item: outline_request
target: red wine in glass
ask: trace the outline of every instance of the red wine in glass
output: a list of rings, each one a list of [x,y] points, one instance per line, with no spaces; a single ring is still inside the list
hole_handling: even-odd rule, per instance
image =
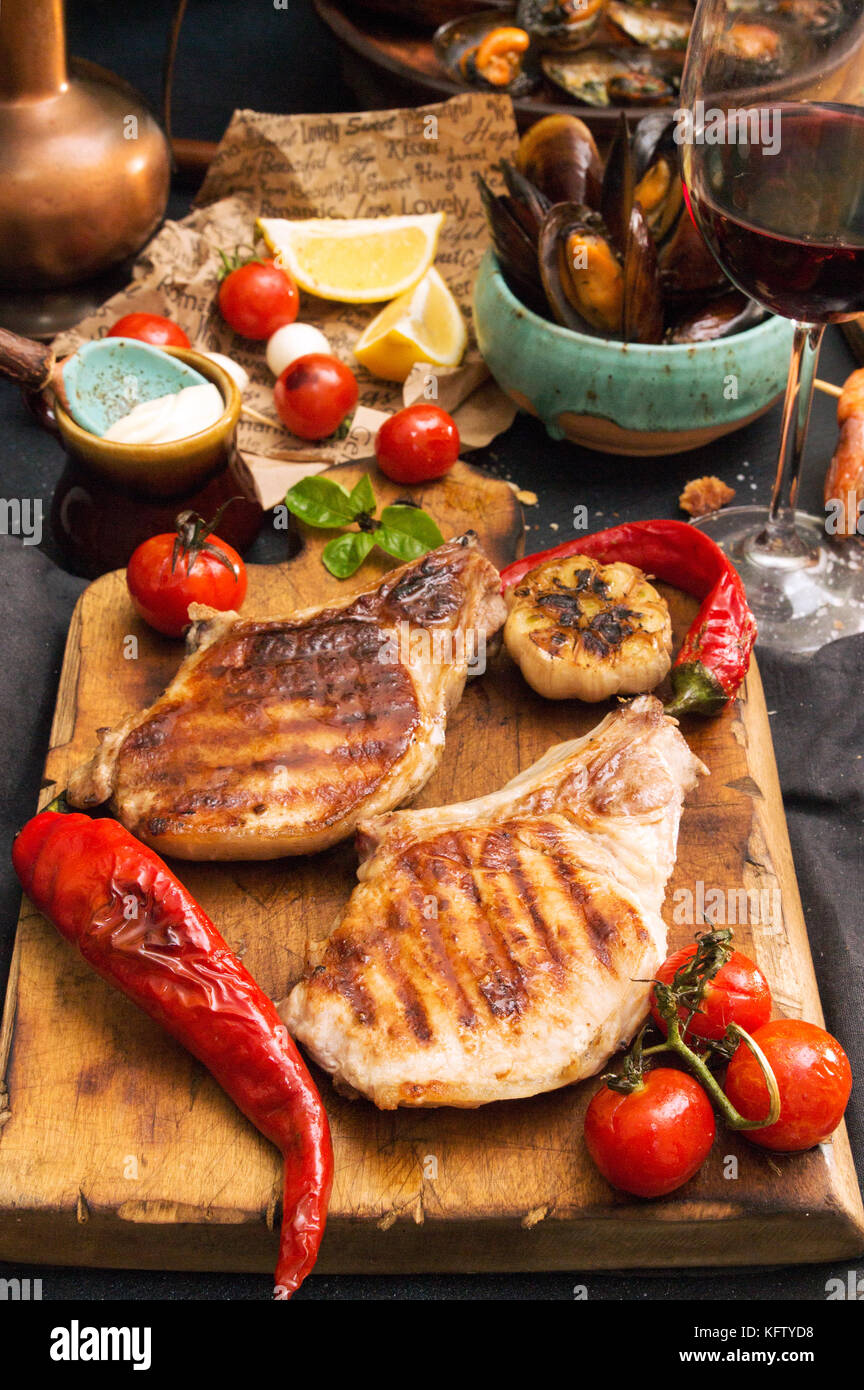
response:
[[[864,110],[825,104],[779,103],[770,114],[776,153],[769,154],[764,147],[725,140],[704,153],[700,179],[689,190],[690,206],[699,226],[730,278],[744,291],[780,315],[810,324],[840,323],[864,312]]]

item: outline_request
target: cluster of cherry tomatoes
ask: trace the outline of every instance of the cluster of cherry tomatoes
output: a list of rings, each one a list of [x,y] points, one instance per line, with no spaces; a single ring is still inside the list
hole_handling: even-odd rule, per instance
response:
[[[336,433],[358,402],[358,385],[349,367],[327,351],[302,351],[305,339],[298,334],[296,341],[302,352],[294,356],[286,338],[274,360],[285,361],[274,386],[274,405],[289,432],[306,441],[320,441]],[[450,415],[432,403],[418,403],[398,412],[383,425],[376,443],[376,454],[381,471],[395,482],[413,484],[441,477],[459,457],[459,432]],[[238,335],[256,341],[268,341],[296,321],[300,303],[298,288],[286,271],[271,259],[253,259],[232,267],[221,281],[217,300],[223,319]],[[170,320],[155,314],[135,313],[124,316],[109,331],[109,336],[133,337],[157,346],[191,347],[186,332]],[[326,342],[310,325],[296,325],[309,335]]]
[[[748,1032],[773,1072],[781,1100],[777,1123],[741,1131],[752,1144],[778,1152],[802,1151],[827,1140],[841,1122],[851,1091],[852,1079],[848,1058],[837,1040],[815,1024],[793,1019],[770,1020],[772,1006],[769,986],[758,965],[736,950],[706,984],[696,1014],[679,1008],[685,1043],[694,1048],[723,1039],[732,1024]],[[661,1065],[645,1072],[640,1084],[630,1091],[619,1091],[605,1081],[591,1101],[585,1117],[585,1142],[595,1163],[608,1182],[633,1195],[650,1198],[666,1195],[692,1178],[708,1156],[716,1134],[715,1111],[704,1088],[689,1072]],[[730,1059],[723,1084],[724,1095],[745,1121],[763,1121],[769,1114],[769,1088],[754,1051],[742,1041]],[[669,985],[698,949],[695,945],[671,955],[658,972],[657,980]],[[667,1030],[653,994],[652,1015],[662,1034]]]

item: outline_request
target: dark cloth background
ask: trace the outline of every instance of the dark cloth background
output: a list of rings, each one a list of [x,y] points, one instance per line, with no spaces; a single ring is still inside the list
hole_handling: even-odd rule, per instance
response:
[[[864,1076],[862,938],[864,763],[864,637],[841,641],[801,662],[760,657],[795,861],[828,1027],[840,1034],[858,1077]],[[191,0],[179,53],[175,101],[175,133],[217,139],[235,106],[277,111],[345,110],[357,104],[340,79],[336,47],[304,0],[279,11],[264,0]],[[540,549],[567,535],[574,505],[587,505],[592,529],[623,519],[678,515],[677,497],[686,479],[715,472],[737,490],[737,502],[768,499],[780,419],[776,410],[763,420],[707,449],[667,460],[612,459],[548,440],[538,423],[524,418],[473,461],[538,493],[540,506],[526,508],[529,550]],[[14,831],[34,811],[69,618],[84,584],[55,565],[50,534],[38,548],[0,537],[0,776],[5,793],[0,821],[0,970],[5,980],[20,895],[7,855]],[[582,1273],[309,1278],[299,1299],[568,1299],[578,1283],[596,1300],[823,1300],[828,1277],[846,1277],[846,1267],[805,1266],[782,1269],[604,1274]],[[108,0],[68,0],[70,51],[114,68],[156,100],[163,39],[171,7],[162,3],[117,5]],[[272,1291],[270,1277],[48,1268],[30,1271],[0,1265],[0,1274],[40,1274],[47,1299],[267,1299]],[[62,460],[55,443],[39,430],[12,388],[0,387],[0,497],[42,498],[45,515]],[[803,496],[804,507],[818,512],[820,483],[836,437],[833,402],[819,398],[816,403]],[[839,333],[830,335],[820,372],[839,384],[855,365]],[[858,1086],[847,1114],[853,1150],[860,1157],[864,1143],[864,1089]],[[275,562],[285,553],[285,536],[266,527],[248,558]],[[186,195],[173,194],[171,212],[182,216]]]

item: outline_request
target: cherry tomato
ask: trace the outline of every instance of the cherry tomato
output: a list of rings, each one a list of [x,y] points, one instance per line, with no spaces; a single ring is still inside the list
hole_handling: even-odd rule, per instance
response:
[[[234,331],[244,337],[255,340],[267,340],[280,328],[295,321],[299,310],[299,294],[296,285],[287,272],[271,260],[247,262],[230,271],[222,281],[218,296],[219,307],[223,318]]]
[[[376,441],[376,456],[381,471],[394,482],[412,484],[437,478],[445,474],[457,459],[461,448],[458,429],[452,417],[439,407],[429,403],[418,403],[401,410],[384,422],[378,433]]]
[[[243,560],[231,546],[211,533],[205,523],[191,513],[183,513],[178,519],[178,532],[158,534],[145,541],[133,552],[127,567],[127,585],[135,610],[154,629],[170,637],[180,637],[189,623],[188,607],[191,602],[204,603],[220,611],[239,608],[246,594],[247,576]]]
[[[851,1092],[852,1078],[848,1057],[837,1040],[820,1027],[800,1020],[782,1019],[767,1023],[753,1033],[753,1039],[763,1051],[777,1079],[781,1102],[780,1118],[773,1126],[743,1132],[750,1141],[767,1149],[790,1152],[808,1149],[826,1140],[840,1124]],[[743,1042],[733,1056],[727,1071],[724,1089],[731,1102],[746,1119],[758,1119],[767,1115],[769,1106],[768,1091],[757,1061]]]
[[[730,1023],[735,1023],[751,1033],[770,1020],[772,1004],[770,991],[766,978],[755,963],[738,951],[733,951],[729,960],[706,985],[700,1006],[687,1031],[687,1038],[721,1039]],[[670,956],[658,970],[657,979],[670,985],[675,974],[696,952],[698,946],[694,943]],[[665,1035],[667,1030],[657,1008],[652,994],[651,1010],[654,1020]],[[687,1019],[688,1011],[682,1006],[678,1011],[683,1024]]]
[[[357,382],[349,368],[333,356],[321,353],[311,353],[298,358],[283,371],[274,385],[274,399],[279,415],[289,431],[304,440],[321,440],[333,434],[356,404],[358,397]]]
[[[150,313],[136,312],[121,317],[109,330],[107,336],[115,336],[136,339],[158,347],[170,346],[190,348],[191,344],[189,338],[179,325],[164,317]]]
[[[585,1139],[590,1155],[605,1178],[616,1187],[639,1197],[662,1197],[684,1184],[698,1171],[710,1151],[715,1135],[716,1125],[713,1109],[704,1090],[689,1074],[670,1068],[657,1068],[646,1073],[642,1089],[628,1094],[618,1093],[604,1084],[592,1099],[585,1117]]]

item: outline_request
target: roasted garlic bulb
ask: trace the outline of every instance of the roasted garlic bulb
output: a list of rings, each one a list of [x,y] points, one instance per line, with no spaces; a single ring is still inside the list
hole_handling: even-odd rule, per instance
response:
[[[550,699],[578,698],[587,702],[600,701],[612,695],[650,691],[665,677],[671,665],[671,622],[668,606],[640,569],[622,562],[604,565],[585,556],[577,555],[561,560],[549,560],[530,572],[506,596],[510,609],[504,629],[505,645],[528,683],[540,694]]]

